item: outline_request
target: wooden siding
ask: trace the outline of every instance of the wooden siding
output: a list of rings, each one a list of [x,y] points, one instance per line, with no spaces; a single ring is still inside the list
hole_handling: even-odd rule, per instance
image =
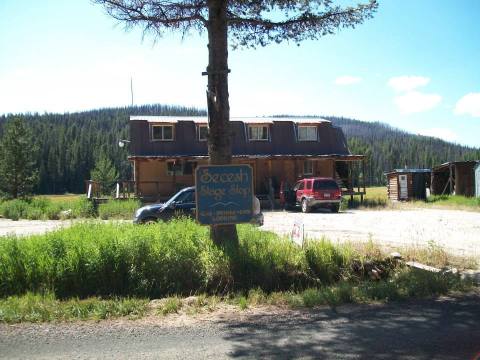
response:
[[[457,195],[461,195],[469,197],[475,196],[475,174],[474,169],[476,165],[476,161],[466,161],[464,162],[452,162],[441,165],[433,169],[432,176],[431,191],[433,195],[451,194],[453,192]],[[451,184],[449,181],[450,177],[452,180]]]
[[[398,178],[397,174],[388,174],[388,187],[387,185],[388,193],[388,197],[390,200],[395,201],[399,200]]]
[[[167,173],[167,160],[157,160],[159,159],[141,160],[136,159],[135,164],[136,172],[137,192],[139,196],[156,200],[168,198],[181,188],[194,185],[195,181],[194,174],[188,175],[171,175]],[[251,160],[239,159],[233,159],[233,164],[247,164],[252,166],[254,174],[254,190],[256,194],[266,194],[268,191],[268,178],[272,177],[275,192],[278,193],[281,182],[286,182],[292,186],[299,178],[304,177],[303,170],[303,160],[295,159],[286,160],[282,159],[277,160],[273,159],[255,159]],[[315,176],[319,176],[332,177],[332,169],[335,163],[334,160],[314,160]],[[207,160],[197,161],[197,165],[207,164]]]

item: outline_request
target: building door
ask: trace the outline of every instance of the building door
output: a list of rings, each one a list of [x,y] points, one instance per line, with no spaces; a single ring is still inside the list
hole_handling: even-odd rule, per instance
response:
[[[408,199],[408,186],[407,175],[399,175],[399,179],[400,197],[399,195],[400,200],[404,200]]]

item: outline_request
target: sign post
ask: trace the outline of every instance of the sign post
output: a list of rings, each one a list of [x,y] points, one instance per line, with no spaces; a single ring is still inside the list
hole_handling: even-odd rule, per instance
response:
[[[197,167],[195,181],[196,191],[196,209],[197,219],[201,224],[210,225],[223,225],[250,222],[253,216],[253,175],[252,168],[248,165],[207,165]]]

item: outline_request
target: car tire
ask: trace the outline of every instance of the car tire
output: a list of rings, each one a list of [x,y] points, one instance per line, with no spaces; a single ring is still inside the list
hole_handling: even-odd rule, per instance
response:
[[[142,224],[144,224],[149,225],[154,224],[158,222],[157,219],[153,218],[148,218],[144,220],[143,219]]]
[[[311,209],[310,208],[306,199],[303,199],[301,203],[301,209],[303,213],[309,213]]]
[[[333,213],[338,213],[340,208],[340,205],[338,204],[334,204],[333,206],[332,204],[331,211]]]

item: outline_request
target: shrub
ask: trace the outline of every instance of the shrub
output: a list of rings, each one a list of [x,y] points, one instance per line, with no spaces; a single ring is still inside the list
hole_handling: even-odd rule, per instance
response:
[[[28,207],[28,203],[25,200],[15,199],[13,200],[9,200],[5,201],[0,204],[0,213],[3,217],[14,220],[18,220],[25,217],[26,209]]]

